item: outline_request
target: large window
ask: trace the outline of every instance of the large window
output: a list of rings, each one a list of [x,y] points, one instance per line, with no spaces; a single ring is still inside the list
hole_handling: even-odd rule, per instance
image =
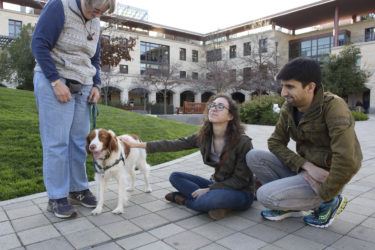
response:
[[[251,79],[251,67],[246,67],[244,68],[243,69],[243,78],[244,82],[245,82]]]
[[[198,80],[198,72],[192,72],[192,79],[194,80]]]
[[[22,22],[20,21],[12,20],[10,19],[8,23],[9,25],[9,37],[13,37],[11,38],[17,37],[20,33],[22,25]]]
[[[186,79],[186,71],[180,71],[180,79]]]
[[[222,57],[221,49],[215,49],[213,50],[207,51],[206,59],[208,63],[209,62],[219,61],[223,58]]]
[[[243,54],[244,56],[248,56],[251,55],[251,42],[247,42],[243,44]]]
[[[198,62],[198,51],[196,50],[192,50],[192,62]]]
[[[232,45],[231,47],[230,45],[230,58],[236,58],[236,45]]]
[[[146,70],[151,72],[156,71],[154,72],[158,71],[158,73],[162,72],[162,74],[167,74],[169,67],[169,46],[151,43],[141,41],[140,45],[141,53],[140,51],[141,67],[141,75],[142,73],[143,75]]]
[[[268,51],[268,47],[267,49],[268,43],[268,39],[266,38],[262,39],[260,39],[259,42],[259,49],[260,53],[264,53]]]
[[[120,73],[127,74],[128,74],[128,65],[124,65],[120,64]]]
[[[186,61],[186,49],[184,48],[180,48],[179,52],[180,54],[180,60]]]
[[[375,41],[375,27],[371,27],[373,28],[369,28],[365,29],[365,42],[371,41]]]

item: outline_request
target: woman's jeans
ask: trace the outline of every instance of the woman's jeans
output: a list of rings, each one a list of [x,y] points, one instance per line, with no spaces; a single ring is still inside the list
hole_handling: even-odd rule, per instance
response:
[[[89,106],[87,100],[93,86],[83,86],[82,90],[82,94],[72,94],[72,100],[66,103],[59,102],[49,81],[42,72],[34,72],[34,93],[36,100],[39,113],[39,119],[40,133],[43,149],[43,176],[48,198],[53,199],[57,199],[67,197],[69,192],[84,190],[88,188],[88,181],[86,171],[86,152],[85,148],[86,142],[86,137],[90,129]]]
[[[247,193],[243,191],[227,189],[217,189],[211,190],[195,199],[190,195],[196,190],[202,188],[208,188],[212,181],[198,176],[182,172],[173,172],[169,179],[172,185],[182,194],[186,197],[185,203],[186,207],[197,211],[208,212],[209,210],[220,209],[240,210],[244,210],[248,209],[251,205],[254,199],[254,195]]]
[[[247,164],[250,169],[257,177],[263,185],[257,190],[257,199],[261,204],[267,208],[278,210],[309,210],[319,207],[324,201],[316,194],[307,181],[303,178],[301,174],[297,174],[284,165],[273,153],[260,150],[253,149],[247,153],[246,158]]]

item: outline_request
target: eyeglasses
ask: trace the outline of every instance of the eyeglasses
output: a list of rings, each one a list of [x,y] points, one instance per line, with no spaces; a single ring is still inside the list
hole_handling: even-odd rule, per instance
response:
[[[229,110],[228,108],[223,105],[225,104],[218,103],[220,104],[212,103],[207,105],[208,110],[211,110],[209,109],[213,108],[218,111],[221,111],[225,109]]]

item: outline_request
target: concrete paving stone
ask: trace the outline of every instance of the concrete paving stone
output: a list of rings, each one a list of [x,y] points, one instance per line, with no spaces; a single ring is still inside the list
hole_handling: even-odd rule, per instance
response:
[[[137,205],[153,201],[157,200],[156,199],[155,197],[149,194],[143,193],[142,194],[136,195],[134,195],[130,197],[130,201],[134,203],[135,204],[139,204]]]
[[[368,216],[374,213],[375,211],[375,209],[373,208],[365,207],[360,205],[356,203],[350,202],[348,202],[346,207],[344,211],[362,215],[367,216]]]
[[[339,219],[341,218],[336,218],[332,224],[327,228],[330,231],[332,231],[342,235],[345,235],[353,229],[357,224],[352,223],[344,220]]]
[[[49,220],[48,220],[44,214],[36,214],[38,215],[34,215],[27,217],[16,219],[11,221],[14,228],[17,232],[23,231],[29,229],[46,225],[50,224]]]
[[[216,222],[217,223],[221,225],[232,229],[236,231],[240,231],[253,226],[257,224],[257,223],[252,221],[236,215],[238,213],[234,213],[234,215],[229,216],[222,219]]]
[[[8,216],[11,220],[15,219],[29,216],[39,214],[43,213],[42,212],[39,208],[39,207],[35,205],[30,205],[32,206],[22,207],[15,207],[10,209],[6,209]]]
[[[144,208],[139,205],[136,205],[126,208],[124,212],[121,216],[126,219],[131,219],[146,215],[151,213],[150,211]]]
[[[361,182],[357,182],[355,183],[346,185],[343,192],[344,194],[347,189],[359,191],[363,193],[364,192],[370,191],[372,188],[371,186],[361,185]]]
[[[22,247],[18,247],[16,248],[12,248],[12,250],[25,250],[27,248]]]
[[[11,210],[20,208],[24,207],[28,207],[34,205],[32,201],[31,200],[28,200],[24,201],[16,202],[3,206],[4,210]]]
[[[48,198],[47,196],[43,196],[43,197],[32,199],[32,202],[35,204],[47,203],[48,202]]]
[[[201,214],[201,215],[194,216],[190,218],[188,218],[174,223],[186,229],[190,230],[190,229],[198,227],[202,225],[207,224],[212,222],[212,219],[210,218],[205,214]]]
[[[286,236],[288,234],[284,231],[283,231],[261,224],[256,224],[256,225],[242,231],[243,233],[263,241],[269,243],[275,242],[277,240],[281,239],[281,238]]]
[[[165,196],[168,192],[169,194],[169,190],[163,188],[159,188],[161,189],[154,191],[151,193],[150,194],[156,198],[158,199],[165,200]]]
[[[170,202],[167,202],[169,203],[160,200],[156,200],[154,201],[142,204],[140,205],[143,207],[147,209],[152,212],[154,212],[169,208],[171,208]]]
[[[12,226],[10,222],[8,221],[3,221],[5,222],[0,222],[0,236],[9,234],[14,233],[13,227]]]
[[[112,239],[98,228],[93,228],[85,231],[83,231],[71,234],[65,236],[68,241],[76,248],[82,248],[91,246],[106,242]]]
[[[120,247],[120,246],[113,242],[109,242],[111,243],[105,243],[101,245],[94,247],[91,249],[100,250],[119,250],[124,249]]]
[[[0,206],[0,222],[8,220],[8,218],[6,214],[3,210],[3,208],[2,210]]]
[[[305,224],[302,219],[303,218],[287,218],[287,219],[280,221],[272,221],[264,220],[263,224],[267,226],[268,226],[290,233],[294,232],[301,228],[305,226]]]
[[[335,249],[346,250],[373,250],[374,248],[374,243],[354,238],[348,236],[344,236],[332,245],[331,247]]]
[[[212,241],[215,241],[223,238],[237,232],[229,228],[218,224],[219,223],[213,222],[212,222],[190,230],[209,239]]]
[[[62,222],[60,221],[64,221],[67,219],[62,219],[55,216],[52,212],[44,211],[43,214],[51,223]]]
[[[369,199],[359,197],[355,199],[351,202],[355,203],[359,204],[359,205],[368,207],[373,208],[375,208],[375,200]]]
[[[111,238],[116,239],[125,236],[140,232],[142,231],[142,229],[129,221],[119,221],[121,222],[117,222],[105,225],[100,227],[104,232],[108,234]]]
[[[51,225],[46,225],[48,226],[44,226],[27,230],[18,233],[18,235],[24,245],[27,245],[42,241],[48,240],[57,237],[61,236],[59,232]]]
[[[367,218],[364,222],[363,221],[361,225],[367,227],[374,229],[375,229],[375,218],[372,218],[371,217]]]
[[[157,212],[155,213],[170,221],[175,221],[187,218],[191,216],[193,215],[191,214],[189,210],[185,210],[178,207],[173,207],[166,209]]]
[[[93,215],[87,216],[87,219],[97,226],[100,226],[126,220],[121,216],[116,214],[114,214],[111,212],[106,212],[99,215]]]
[[[138,226],[145,230],[149,230],[149,229],[163,225],[168,223],[168,221],[162,217],[156,214],[149,214],[129,220]]]
[[[320,243],[324,245],[330,245],[342,237],[342,235],[326,229],[317,228],[309,226],[307,226],[301,229],[300,229],[292,234],[297,235],[309,240],[313,241],[317,243]]]
[[[356,227],[351,231],[349,232],[348,236],[352,236],[351,237],[366,241],[371,242],[375,245],[375,229],[360,225]]]
[[[256,201],[254,201],[250,209],[253,209],[264,210],[265,208],[260,202]]]
[[[302,250],[300,249],[308,250],[312,250],[323,249],[327,246],[326,245],[319,243],[294,235],[289,235],[273,243],[273,245],[275,245],[285,249],[292,250]]]
[[[168,181],[163,181],[165,182],[160,182],[156,184],[154,184],[162,188],[173,188],[170,182]]]
[[[264,250],[285,250],[277,246],[273,245],[268,245],[259,249]],[[325,250],[327,250],[326,248]]]
[[[79,232],[86,231],[95,227],[93,223],[92,223],[86,218],[78,218],[76,219],[71,220],[67,220],[57,223],[54,224],[54,225],[59,231],[62,235],[66,235]]]
[[[117,199],[113,199],[105,202],[105,207],[109,209],[106,211],[113,211],[116,207],[117,209],[118,203],[118,199],[116,198]],[[128,209],[127,208],[135,205],[136,204],[130,201],[130,197],[129,195],[129,199],[124,205],[124,210]]]
[[[225,247],[217,244],[215,243],[211,243],[213,244],[208,244],[210,245],[206,246],[198,249],[201,250],[227,250],[229,249]]]
[[[17,234],[7,234],[9,235],[0,236],[0,248],[5,250],[6,249],[11,249],[19,247],[21,247],[21,244],[16,235]]]
[[[160,178],[156,176],[151,176],[151,178],[149,178],[149,183],[152,184],[164,181],[166,180],[164,178]],[[138,176],[143,179],[141,180],[144,181],[143,175]]]
[[[171,247],[165,243],[161,241],[156,241],[158,242],[151,243],[147,245],[146,245],[135,249],[140,250],[156,250],[154,249],[161,250],[171,250],[175,249]]]
[[[355,224],[359,224],[364,221],[367,217],[367,216],[356,213],[349,211],[345,210],[337,216],[336,219],[339,218],[342,220],[350,222]]]
[[[146,245],[153,242],[158,241],[158,239],[150,234],[146,232],[142,232],[144,233],[137,234],[133,236],[127,237],[127,238],[116,241],[117,244],[126,249],[132,249]]]
[[[149,231],[149,233],[153,235],[159,239],[163,239],[176,234],[186,231],[185,229],[177,225],[173,224],[170,224],[163,226]]]
[[[186,231],[169,237],[164,239],[164,243],[165,242],[172,247],[176,249],[197,249],[201,247],[205,246],[211,243],[208,239],[200,235],[190,231]]]
[[[113,200],[118,198],[117,189],[116,190],[116,191],[107,190],[104,195],[104,205],[106,202],[107,201]]]
[[[260,210],[255,208],[251,208],[245,211],[237,213],[238,216],[243,217],[254,222],[259,223],[263,223],[265,221],[260,214],[262,210]]]
[[[360,198],[371,199],[373,199],[374,201],[375,197],[375,189],[374,189],[370,191],[360,195]]]
[[[347,196],[348,201],[351,201],[352,199],[348,197],[352,197],[355,198],[362,194],[364,192],[360,191],[351,189],[345,189],[347,190],[343,191],[343,194],[346,198]]]
[[[66,239],[62,237],[57,237],[59,238],[54,238],[49,240],[36,243],[29,245],[25,248],[28,250],[52,250],[50,249],[57,250],[67,250],[74,249],[74,248]]]
[[[217,241],[216,243],[221,245],[229,249],[236,250],[249,250],[258,249],[264,246],[266,246],[267,243],[242,233],[238,232],[236,233],[231,235],[227,237]]]

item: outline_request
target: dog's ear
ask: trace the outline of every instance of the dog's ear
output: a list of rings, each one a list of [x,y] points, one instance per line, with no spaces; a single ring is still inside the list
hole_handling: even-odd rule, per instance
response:
[[[90,138],[90,134],[92,133],[89,133],[86,138],[86,150],[87,154],[91,154],[90,149],[89,151],[89,146],[91,142]]]
[[[109,133],[110,137],[109,144],[109,149],[110,151],[114,151],[117,152],[119,148],[117,140],[116,135],[112,133]]]

